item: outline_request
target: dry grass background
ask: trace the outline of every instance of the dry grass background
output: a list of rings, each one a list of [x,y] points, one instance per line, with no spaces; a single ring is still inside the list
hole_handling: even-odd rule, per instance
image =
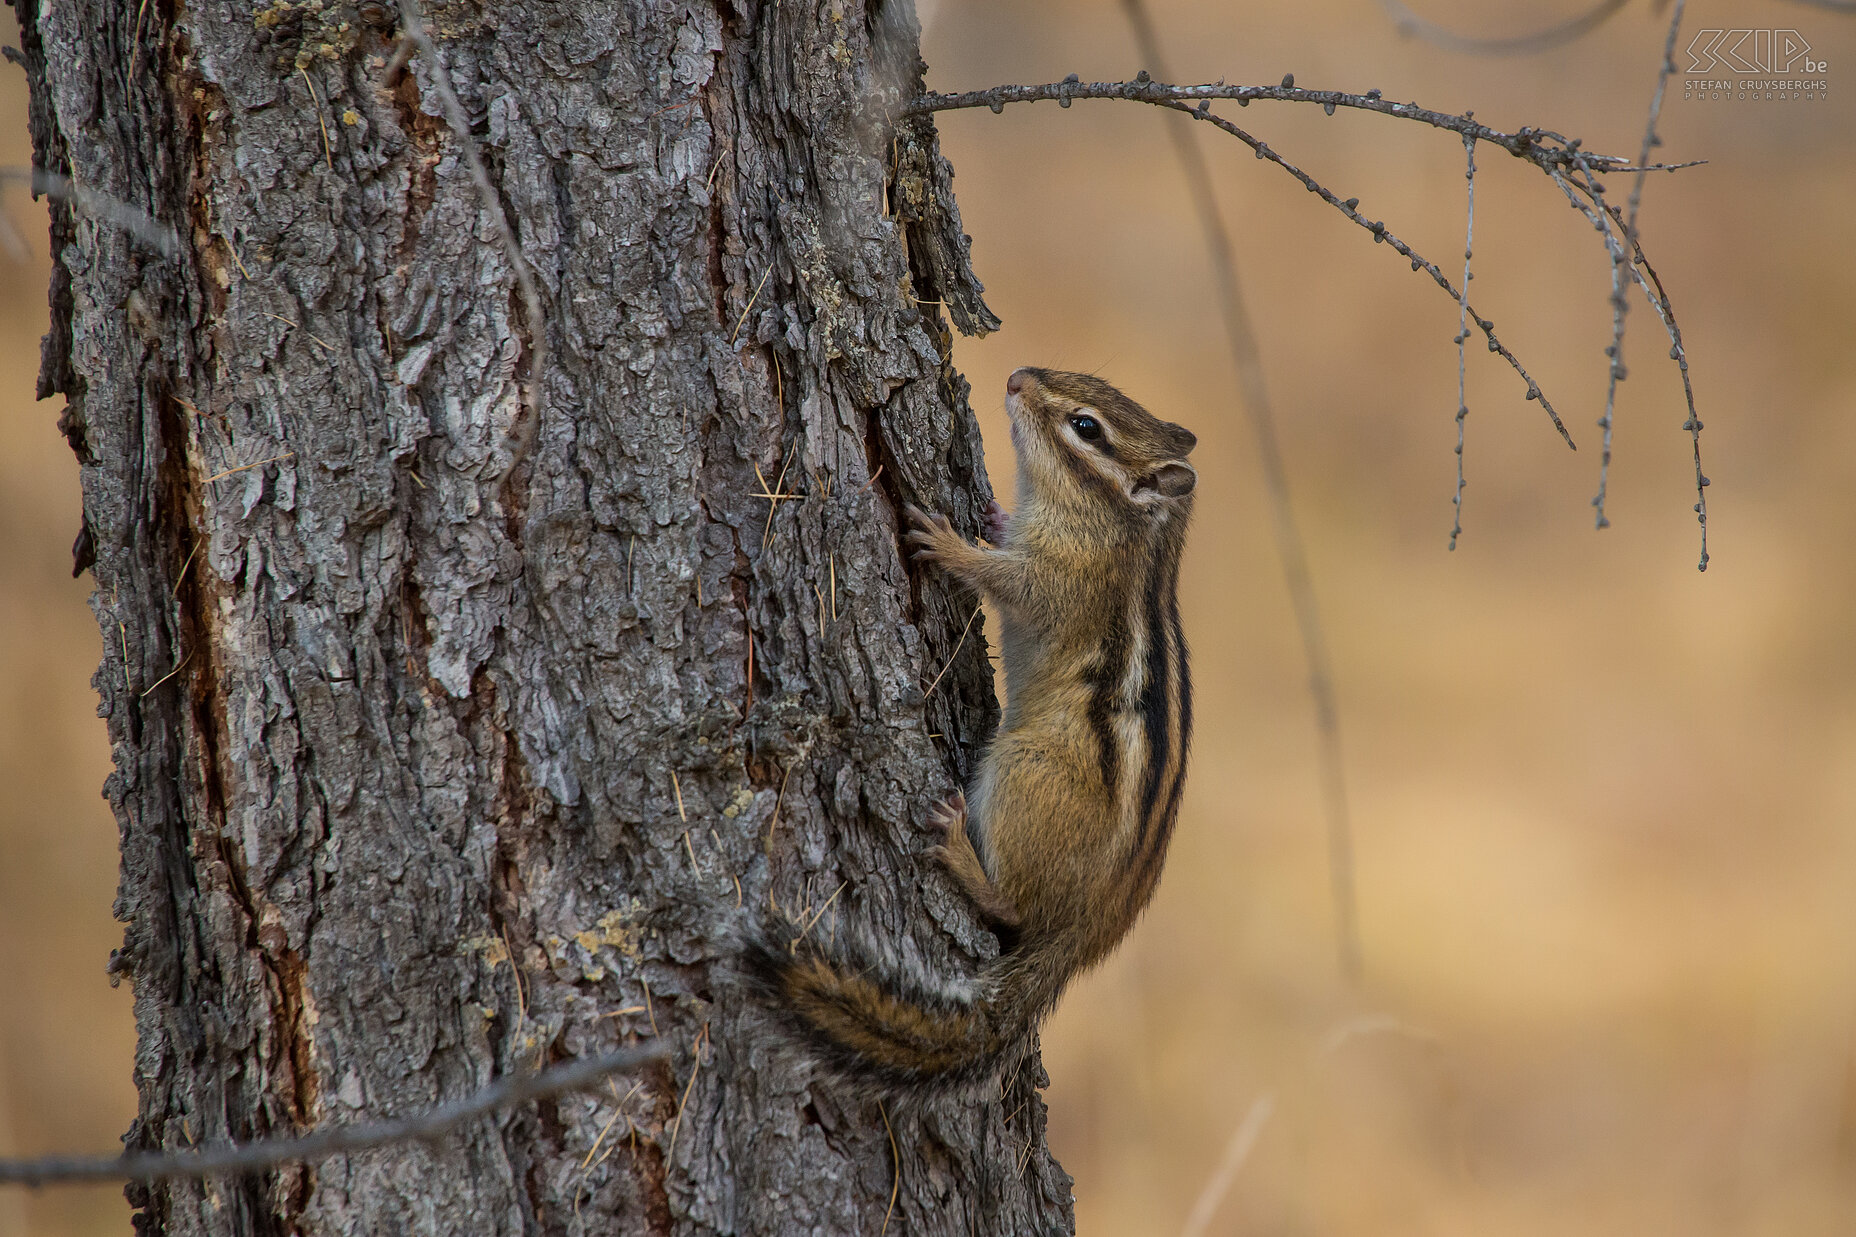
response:
[[[1706,433],[1715,562],[1699,575],[1680,390],[1651,315],[1633,309],[1607,533],[1591,531],[1610,276],[1595,237],[1537,172],[1485,150],[1478,185],[1477,300],[1560,406],[1583,449],[1568,454],[1508,370],[1471,344],[1465,539],[1449,554],[1455,306],[1392,254],[1225,137],[1209,146],[1225,213],[1235,231],[1338,667],[1356,829],[1368,982],[1350,992],[1335,967],[1310,702],[1196,226],[1161,125],[1184,122],[1123,102],[942,116],[976,262],[1006,329],[959,347],[1003,487],[1010,475],[998,392],[1021,362],[1097,370],[1201,436],[1199,521],[1183,584],[1202,718],[1185,812],[1159,900],[1122,952],[1070,996],[1046,1035],[1053,1145],[1076,1179],[1081,1232],[1175,1234],[1249,1104],[1267,1090],[1277,1106],[1210,1231],[1281,1234],[1846,1234],[1856,1230],[1856,600],[1856,231],[1856,21],[1798,5],[1697,0],[1688,25],[1796,27],[1830,65],[1827,103],[1667,103],[1664,155],[1712,164],[1651,182],[1642,226],[1686,328]],[[88,683],[98,638],[67,556],[79,520],[74,463],[31,391],[47,281],[43,252],[0,271],[0,999],[0,1151],[109,1146],[132,1113],[128,995],[106,986],[115,830],[97,794],[108,760]],[[1510,129],[1532,123],[1583,136],[1591,149],[1635,153],[1666,18],[1639,2],[1581,44],[1524,60],[1472,60],[1399,39],[1371,0],[1252,5],[1150,0],[1178,77],[1381,90]],[[1461,146],[1447,135],[1377,117],[1254,104],[1241,121],[1449,269],[1461,238]],[[1139,67],[1113,1],[942,0],[924,7],[933,86],[1126,77]],[[127,1215],[114,1189],[0,1195],[0,1233],[123,1233]],[[1580,6],[1531,0],[1494,15],[1470,0],[1429,0],[1423,12],[1489,34],[1535,28]],[[0,164],[25,163],[21,75],[0,69]],[[42,250],[42,212],[12,188],[6,214]]]

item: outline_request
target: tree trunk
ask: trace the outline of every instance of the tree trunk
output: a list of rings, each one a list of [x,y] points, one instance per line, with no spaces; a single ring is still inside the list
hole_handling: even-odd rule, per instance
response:
[[[420,1111],[515,1071],[656,1036],[674,1049],[666,1066],[460,1128],[439,1144],[406,1144],[253,1177],[131,1187],[143,1234],[1068,1232],[1070,1181],[1045,1150],[1035,1061],[996,1097],[900,1112],[806,1077],[733,983],[735,944],[746,931],[830,934],[853,921],[956,973],[997,946],[922,854],[924,810],[955,787],[995,714],[975,603],[907,570],[894,515],[903,500],[949,510],[970,534],[991,491],[947,328],[989,329],[931,124],[885,117],[921,84],[915,20],[906,1],[434,4],[423,18],[444,58],[396,59],[397,13],[373,0],[59,0],[21,8],[38,162],[91,196],[53,209],[54,282],[41,392],[67,395],[66,432],[85,465],[80,566],[93,565],[105,653],[96,681],[113,746],[126,940],[111,969],[134,982],[138,1027],[136,1148],[176,1148]],[[535,322],[433,83],[447,73],[542,294]],[[82,207],[115,197],[179,236],[172,257]]]

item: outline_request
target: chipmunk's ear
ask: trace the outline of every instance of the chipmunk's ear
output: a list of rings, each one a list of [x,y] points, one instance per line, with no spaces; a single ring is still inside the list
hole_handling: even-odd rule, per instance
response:
[[[1132,496],[1137,502],[1150,503],[1162,498],[1178,498],[1192,493],[1196,486],[1196,471],[1182,459],[1163,463],[1151,473],[1139,478],[1133,486]]]
[[[1169,448],[1182,458],[1189,454],[1197,444],[1196,434],[1184,427],[1171,423],[1165,423],[1165,427]]]

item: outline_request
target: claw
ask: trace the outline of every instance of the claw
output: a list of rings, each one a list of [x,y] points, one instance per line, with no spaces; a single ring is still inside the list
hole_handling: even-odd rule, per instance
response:
[[[930,828],[944,836],[950,833],[955,827],[964,828],[968,810],[963,792],[957,792],[950,797],[935,804],[930,810],[927,820]]]
[[[932,514],[912,505],[904,505],[903,512],[907,523],[912,526],[903,534],[903,540],[908,544],[920,547],[911,554],[913,561],[934,562],[941,557],[936,544],[959,539],[947,517],[939,514]]]
[[[986,539],[995,545],[1001,545],[1009,534],[1010,514],[995,500],[988,503],[984,513],[984,524]]]

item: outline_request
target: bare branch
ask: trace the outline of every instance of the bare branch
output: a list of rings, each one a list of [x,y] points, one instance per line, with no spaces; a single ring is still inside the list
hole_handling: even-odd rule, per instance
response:
[[[1509,134],[1475,122],[1472,114],[1455,115],[1384,100],[1376,90],[1365,94],[1297,89],[1290,74],[1277,87],[1214,85],[1176,86],[1154,81],[1143,71],[1133,82],[1087,83],[1075,80],[1037,86],[1006,85],[960,94],[928,94],[904,108],[904,114],[985,106],[998,113],[1008,103],[1056,100],[1066,106],[1076,98],[1125,99],[1179,111],[1224,130],[1250,146],[1258,157],[1274,162],[1331,205],[1407,258],[1415,271],[1424,270],[1455,301],[1465,297],[1436,266],[1387,229],[1383,222],[1368,220],[1357,211],[1358,198],[1342,200],[1254,136],[1209,109],[1214,99],[1235,99],[1241,107],[1256,99],[1320,104],[1329,115],[1343,105],[1415,121],[1458,134],[1463,140],[1489,142],[1551,174],[1567,168],[1589,169],[1594,172],[1636,172],[1640,170],[1674,170],[1694,164],[1657,165],[1583,151],[1579,142],[1547,129],[1528,127]],[[1476,313],[1472,304],[1467,312],[1485,336],[1490,350],[1501,356],[1526,382],[1528,399],[1538,399],[1568,446],[1577,448],[1563,422],[1533,377],[1494,333],[1492,322]]]
[[[663,1059],[669,1052],[663,1044],[646,1044],[532,1073],[506,1076],[469,1097],[413,1116],[379,1122],[335,1127],[302,1136],[176,1152],[137,1151],[117,1157],[57,1156],[34,1160],[0,1160],[0,1184],[40,1185],[83,1181],[154,1180],[256,1172],[287,1163],[307,1163],[342,1154],[413,1140],[431,1140],[468,1121],[536,1099],[592,1087],[611,1074]]]
[[[1527,35],[1486,38],[1465,36],[1415,13],[1398,0],[1381,0],[1381,5],[1401,35],[1419,38],[1443,49],[1466,54],[1489,56],[1531,55],[1573,42],[1600,26],[1627,5],[1628,0],[1603,0],[1590,10],[1554,26]]]
[[[1386,101],[1376,89],[1363,94],[1294,88],[1292,74],[1279,86],[1235,86],[1222,83],[1182,86],[1147,80],[1088,83],[1073,81],[1035,85],[1002,85],[983,90],[951,94],[929,93],[902,108],[903,115],[984,107],[1000,112],[1006,104],[1083,99],[1122,99],[1172,107],[1212,100],[1234,100],[1245,106],[1256,100],[1317,104],[1330,113],[1343,106],[1417,122],[1494,145],[1544,169],[1570,166],[1581,157],[1599,173],[1636,170],[1626,158],[1578,151],[1578,144],[1551,130],[1527,127],[1510,134],[1475,122],[1472,116],[1438,112],[1414,104]],[[1648,170],[1671,171],[1691,165],[1650,165]]]
[[[1246,307],[1233,244],[1220,214],[1206,158],[1190,126],[1167,126],[1189,187],[1208,250],[1229,345],[1258,449],[1258,460],[1265,482],[1278,554],[1307,661],[1319,739],[1331,885],[1341,972],[1351,983],[1359,983],[1363,967],[1354,872],[1352,832],[1340,738],[1336,678],[1313,585],[1305,544],[1294,514],[1286,468],[1276,430],[1274,411],[1264,379],[1260,348]],[[1156,72],[1166,74],[1163,52],[1143,0],[1123,0],[1142,60]]]

